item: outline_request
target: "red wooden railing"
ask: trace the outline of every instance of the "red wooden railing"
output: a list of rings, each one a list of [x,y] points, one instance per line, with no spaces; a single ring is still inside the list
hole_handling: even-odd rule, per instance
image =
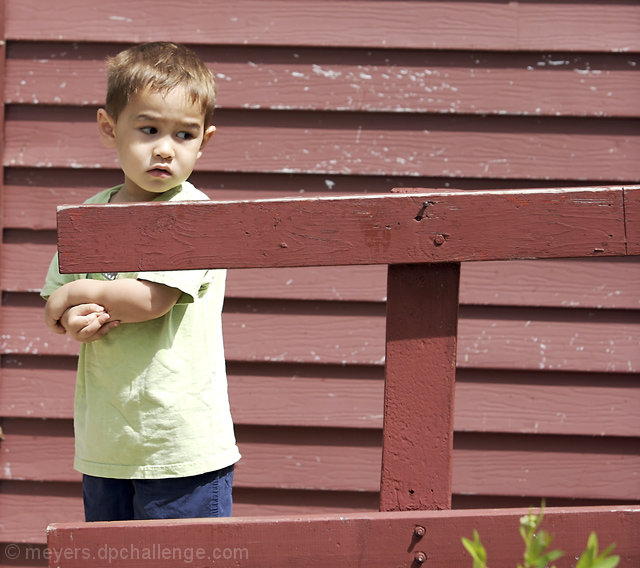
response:
[[[528,512],[520,509],[451,511],[451,466],[459,275],[461,261],[640,255],[640,186],[507,191],[427,192],[420,190],[396,194],[326,198],[61,207],[58,213],[60,267],[66,272],[384,264],[388,264],[385,397],[380,502],[380,512],[363,514],[51,525],[47,536],[52,566],[68,567],[117,565],[121,567],[208,566],[414,566],[426,561],[435,566],[471,565],[459,539],[479,529],[493,566],[514,566],[522,551],[517,519]],[[548,509],[544,526],[557,536],[553,546],[565,550],[565,566],[584,548],[589,531],[595,530],[603,543],[615,542],[624,561],[640,562],[640,507],[632,506]],[[87,257],[87,239],[91,239],[93,252]]]

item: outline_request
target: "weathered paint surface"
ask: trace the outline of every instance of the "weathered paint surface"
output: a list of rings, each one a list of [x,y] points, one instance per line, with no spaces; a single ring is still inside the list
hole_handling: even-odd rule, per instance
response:
[[[60,269],[66,273],[127,270],[185,269],[216,267],[236,268],[469,261],[559,257],[622,256],[626,254],[624,192],[640,193],[640,187],[628,188],[611,188],[432,193],[421,192],[383,196],[306,198],[252,202],[203,202],[185,207],[172,203],[95,206],[61,207],[58,212]],[[91,259],[82,254],[88,233],[94,234]],[[114,245],[121,247],[117,258],[110,254]]]
[[[418,566],[424,564],[438,566],[463,566],[471,562],[460,542],[462,535],[472,539],[474,529],[479,532],[490,562],[497,566],[512,566],[522,555],[522,541],[517,529],[521,517],[529,513],[529,509],[487,510],[479,511],[408,512],[265,518],[224,519],[153,522],[78,524],[58,524],[48,529],[48,544],[51,554],[50,567],[85,568],[89,559],[93,568],[113,566],[114,560],[121,568],[167,568],[178,565],[187,565],[189,558],[226,567],[254,564],[283,568],[303,566],[349,568],[360,566],[379,568]],[[634,565],[640,562],[640,544],[637,538],[640,515],[638,507],[546,509],[542,527],[557,536],[552,547],[564,550],[564,557],[554,563],[560,568],[572,566],[583,550],[590,531],[596,530],[601,548],[614,541],[622,564]]]
[[[218,133],[192,179],[216,201],[386,193],[392,188],[490,190],[631,184],[640,180],[638,141],[638,6],[632,3],[358,2],[305,2],[301,12],[290,1],[184,2],[178,18],[168,19],[155,3],[113,1],[107,9],[78,1],[0,0],[6,11],[5,121],[0,278],[2,288],[0,394],[0,566],[17,564],[3,556],[6,543],[30,542],[19,551],[22,564],[44,566],[47,560],[26,555],[44,545],[47,522],[82,518],[78,477],[71,469],[71,408],[77,345],[46,332],[38,292],[55,243],[56,205],[77,204],[99,190],[120,182],[115,155],[102,149],[93,127],[96,108],[104,98],[104,58],[134,40],[167,39],[189,42],[212,68],[219,84]],[[638,258],[597,257],[462,263],[452,482],[452,507],[536,506],[544,495],[550,504],[638,502],[638,327],[640,275]],[[383,409],[386,266],[361,266],[243,269],[231,271],[224,319],[232,402],[243,455],[236,479],[236,515],[371,511],[378,509]],[[627,246],[638,240],[627,230]],[[497,227],[486,222],[482,234]]]
[[[198,46],[199,53],[214,70],[220,85],[219,105],[221,109],[296,111],[315,111],[421,113],[485,113],[490,115],[627,117],[637,113],[632,94],[640,88],[638,74],[633,72],[640,62],[638,55],[630,52],[623,60],[615,54],[535,53],[507,51],[499,53],[433,52],[427,58],[423,52],[376,49],[355,52],[343,51],[337,57],[335,50],[303,47],[264,48],[229,46],[221,53],[217,47]],[[11,104],[66,105],[92,106],[103,104],[106,85],[103,60],[115,50],[109,44],[89,44],[75,50],[53,43],[12,44],[7,67],[7,102]],[[361,126],[371,119],[363,114]]]
[[[451,507],[454,392],[455,379],[460,267],[458,263],[440,264],[390,265],[388,271],[388,294],[386,320],[386,350],[383,446],[380,493],[380,511],[427,509],[447,509]]]
[[[584,2],[577,11],[572,4],[546,2],[500,3],[481,1],[449,2],[419,2],[388,0],[366,0],[355,3],[336,0],[309,0],[304,11],[292,10],[291,4],[285,0],[240,0],[230,5],[216,6],[215,12],[208,14],[206,1],[199,0],[181,8],[181,17],[172,23],[171,32],[175,41],[240,45],[310,45],[352,47],[376,47],[408,49],[547,50],[605,51],[638,52],[640,34],[637,5],[626,2],[607,4]],[[125,0],[112,1],[109,10],[101,10],[90,4],[70,2],[78,19],[61,18],[54,6],[43,7],[39,0],[14,0],[8,2],[7,34],[10,38],[73,41],[150,41],[167,28],[166,17],[151,5],[133,5]],[[429,34],[415,22],[427,22]],[[89,20],[94,26],[82,25]]]

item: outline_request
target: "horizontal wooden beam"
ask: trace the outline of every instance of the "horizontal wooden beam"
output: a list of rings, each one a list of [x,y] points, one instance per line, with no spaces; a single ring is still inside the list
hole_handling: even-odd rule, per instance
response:
[[[220,267],[237,268],[422,263],[573,257],[621,256],[627,254],[626,232],[636,230],[625,226],[625,202],[637,201],[640,186],[627,187],[569,188],[509,191],[429,192],[416,189],[415,193],[219,202],[159,203],[65,206],[58,208],[58,243],[61,271],[68,273],[191,269]]]
[[[277,517],[62,524],[51,525],[48,529],[48,545],[49,565],[61,568],[101,567],[140,568],[148,566],[155,568],[188,565],[242,566],[315,567],[351,568],[357,565],[378,568],[418,566],[427,561],[429,566],[456,566],[471,565],[471,560],[461,543],[461,536],[470,538],[476,528],[487,551],[489,565],[513,566],[522,558],[523,544],[518,531],[519,519],[530,511],[526,509],[485,509],[487,510],[428,511]],[[639,565],[640,561],[640,509],[636,506],[610,507],[548,508],[541,527],[556,536],[551,548],[563,550],[565,556],[555,563],[560,568],[573,565],[586,546],[589,532],[596,531],[601,549],[614,542],[623,566]]]

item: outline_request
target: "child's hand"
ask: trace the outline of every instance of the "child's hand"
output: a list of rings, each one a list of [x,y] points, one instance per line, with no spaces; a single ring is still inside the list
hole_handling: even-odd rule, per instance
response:
[[[54,291],[49,297],[46,303],[44,312],[45,322],[48,328],[52,331],[59,334],[65,334],[66,330],[61,322],[62,317],[66,310],[76,304],[69,302],[68,295],[68,290],[72,283],[67,283]],[[100,310],[105,311],[101,306],[97,306]],[[78,301],[77,305],[81,304]]]
[[[84,343],[88,343],[99,339],[105,335],[115,327],[119,325],[120,321],[110,321],[110,315],[104,311],[103,307],[97,304],[82,304],[71,307],[65,311],[60,319],[60,324],[67,333],[74,339]]]

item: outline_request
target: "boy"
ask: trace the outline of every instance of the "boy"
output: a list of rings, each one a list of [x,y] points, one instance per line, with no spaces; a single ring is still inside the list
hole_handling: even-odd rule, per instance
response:
[[[221,326],[221,316],[226,272],[222,270],[200,270],[106,274],[60,275],[56,254],[51,263],[42,295],[47,301],[44,320],[55,333],[67,333],[81,343],[74,408],[75,450],[74,467],[83,473],[83,495],[86,521],[230,516],[233,465],[240,457],[235,441],[228,400]],[[108,88],[106,104],[97,114],[99,136],[106,147],[116,149],[125,179],[121,185],[98,193],[86,203],[199,200],[208,198],[186,181],[216,128],[210,124],[215,102],[215,83],[211,72],[191,50],[173,43],[157,42],[135,46],[108,60]]]

